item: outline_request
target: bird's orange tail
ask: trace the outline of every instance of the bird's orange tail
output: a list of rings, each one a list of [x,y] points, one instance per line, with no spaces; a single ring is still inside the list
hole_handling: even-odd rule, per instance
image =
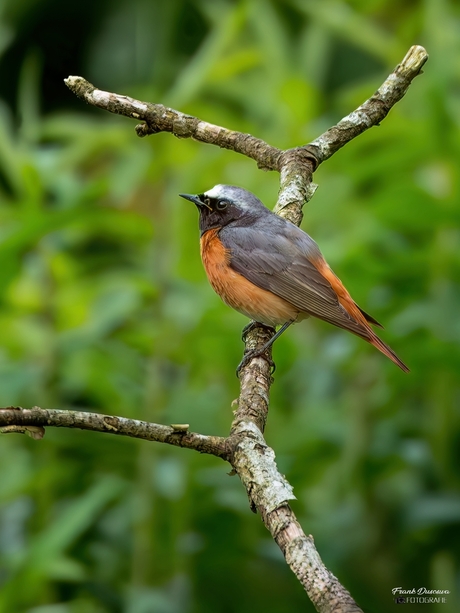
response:
[[[349,329],[352,333],[356,334],[374,346],[396,364],[400,368],[405,372],[410,372],[409,368],[404,364],[391,348],[378,337],[371,328],[370,324],[384,328],[381,324],[371,316],[360,308],[354,301],[342,283],[325,262],[321,268],[320,272],[326,277],[337,294],[338,300],[347,313],[361,326],[362,331],[358,331],[349,327],[342,325],[345,329]]]
[[[389,346],[385,343],[371,330],[370,331],[369,338],[363,336],[368,342],[374,346],[396,364],[400,368],[405,372],[410,372],[410,370],[395,353]]]

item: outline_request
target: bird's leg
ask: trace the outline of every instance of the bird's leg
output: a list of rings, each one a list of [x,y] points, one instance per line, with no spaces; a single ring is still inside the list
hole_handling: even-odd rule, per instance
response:
[[[242,332],[242,340],[245,344],[249,333],[253,330],[257,328],[262,328],[270,332],[275,332],[275,328],[262,323],[255,320],[251,320],[244,328]],[[247,350],[245,355],[242,360],[238,366],[236,372],[237,377],[240,371],[252,358],[259,354],[259,350]],[[271,366],[274,370],[275,366],[271,359],[269,359]]]
[[[255,349],[246,353],[237,368],[236,373],[238,377],[242,368],[247,365],[249,361],[256,357],[262,356],[272,345],[276,339],[280,337],[281,334],[295,321],[291,320],[282,325],[280,329],[259,349]],[[262,325],[257,322],[252,321],[243,329],[243,340],[245,340],[248,333],[257,325]],[[271,358],[269,361],[270,362],[274,373],[275,366]]]

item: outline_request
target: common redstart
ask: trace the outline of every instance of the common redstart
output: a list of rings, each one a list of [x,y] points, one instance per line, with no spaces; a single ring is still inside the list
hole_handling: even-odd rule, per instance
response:
[[[334,274],[311,237],[295,225],[270,211],[254,194],[240,187],[225,185],[217,185],[210,190],[199,195],[179,194],[184,198],[196,204],[199,210],[201,258],[208,278],[213,288],[226,304],[255,321],[274,328],[282,326],[262,349],[246,357],[250,358],[262,354],[290,325],[311,315],[351,332],[367,341],[389,358],[405,372],[410,371],[387,344],[375,334],[370,325],[382,327],[379,323],[356,304],[338,277]]]

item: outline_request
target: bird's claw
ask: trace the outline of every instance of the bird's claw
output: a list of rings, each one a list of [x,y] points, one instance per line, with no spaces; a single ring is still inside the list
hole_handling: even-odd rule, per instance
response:
[[[246,353],[243,357],[236,370],[236,376],[239,377],[241,370],[248,365],[250,361],[254,358],[258,357],[262,357],[269,363],[271,370],[271,375],[273,375],[276,369],[276,365],[271,357],[268,353],[266,349],[260,350],[253,350]]]
[[[247,337],[248,334],[256,327],[260,325],[256,321],[252,320],[243,328],[241,340],[242,338],[243,343],[246,343]]]

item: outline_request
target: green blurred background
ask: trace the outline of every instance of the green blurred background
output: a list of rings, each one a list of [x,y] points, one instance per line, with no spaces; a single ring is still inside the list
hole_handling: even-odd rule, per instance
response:
[[[253,191],[270,207],[277,201],[278,175],[257,170],[255,163],[228,151],[163,134],[141,140],[135,136],[134,122],[87,107],[66,89],[63,78],[79,73],[101,88],[163,103],[221,125],[254,134],[283,149],[311,141],[371,95],[413,44],[425,45],[431,57],[422,74],[382,124],[351,143],[320,168],[314,178],[321,187],[305,211],[304,225],[359,304],[387,326],[382,335],[413,371],[407,376],[371,347],[351,335],[317,321],[307,321],[286,333],[275,345],[276,373],[266,437],[298,497],[293,506],[306,532],[311,533],[325,562],[367,612],[394,610],[392,587],[451,590],[445,605],[413,605],[412,611],[453,613],[459,610],[460,504],[460,219],[458,165],[460,157],[460,6],[446,0],[315,0],[124,0],[66,3],[55,0],[2,0],[0,8],[0,404],[91,410],[164,423],[187,422],[195,432],[227,435],[239,387],[234,371],[243,351],[239,333],[248,320],[224,306],[209,287],[199,260],[197,214],[177,193],[202,191],[218,183],[239,184]],[[179,449],[87,432],[48,429],[43,442],[12,434],[0,439],[0,613],[273,613],[313,609],[259,519],[249,509],[244,489],[220,460]]]

